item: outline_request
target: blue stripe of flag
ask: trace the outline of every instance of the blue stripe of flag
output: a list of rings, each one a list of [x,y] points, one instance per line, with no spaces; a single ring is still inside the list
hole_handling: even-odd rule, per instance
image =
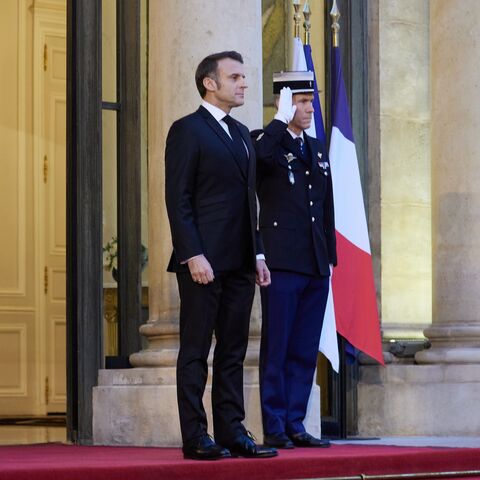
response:
[[[342,69],[341,53],[339,47],[335,47],[331,50],[333,51],[332,60],[333,82],[331,95],[332,115],[333,126],[337,127],[341,131],[342,135],[353,143],[354,141],[348,103]]]
[[[326,145],[326,137],[322,114],[318,88],[316,78],[311,49],[311,45],[304,45],[304,51],[307,67],[308,70],[314,72],[314,97],[313,101],[314,113],[314,120],[317,139],[325,145]]]

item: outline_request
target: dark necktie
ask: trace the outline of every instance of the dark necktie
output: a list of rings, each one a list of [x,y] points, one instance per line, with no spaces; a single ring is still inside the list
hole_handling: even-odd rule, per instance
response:
[[[227,124],[231,137],[236,157],[244,173],[247,174],[248,166],[248,159],[246,149],[240,133],[240,131],[234,119],[227,114],[222,120]]]
[[[306,158],[306,156],[305,145],[303,140],[301,137],[297,137],[296,136],[295,141],[298,145],[300,149],[302,157],[305,158]]]

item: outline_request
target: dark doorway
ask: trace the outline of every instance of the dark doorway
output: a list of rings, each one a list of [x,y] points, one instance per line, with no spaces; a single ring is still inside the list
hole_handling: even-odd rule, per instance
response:
[[[102,0],[69,0],[67,6],[67,424],[68,438],[75,443],[86,444],[92,443],[92,390],[97,381],[98,370],[104,367],[103,344],[102,182],[102,110],[113,110],[117,117],[117,225],[118,247],[118,335],[119,355],[126,355],[140,349],[138,330],[141,320],[141,293],[140,270],[141,259],[140,220],[140,43],[140,0],[116,1],[117,42],[117,97],[114,101],[102,102]]]

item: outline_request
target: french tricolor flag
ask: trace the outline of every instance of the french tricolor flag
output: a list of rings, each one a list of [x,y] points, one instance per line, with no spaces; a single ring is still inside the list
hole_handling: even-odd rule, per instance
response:
[[[341,55],[338,47],[333,47],[332,52],[333,81],[332,88],[332,129],[329,154],[333,185],[338,266],[334,269],[332,277],[332,287],[333,301],[327,305],[328,310],[325,316],[334,315],[337,332],[355,347],[380,363],[384,365],[371,255],[359,170],[341,64]]]
[[[339,372],[339,356],[337,338],[337,332],[355,347],[384,365],[381,343],[380,327],[377,307],[369,239],[358,165],[341,65],[341,57],[339,47],[334,47],[332,53],[333,78],[332,99],[332,112],[333,122],[329,154],[333,181],[338,265],[334,270],[322,328],[319,349],[329,361],[334,371]],[[301,71],[309,70],[315,72],[310,45],[303,45],[300,38],[296,37],[293,43],[293,53],[292,70]],[[314,98],[314,121],[306,133],[325,142],[325,133],[317,85],[315,79]]]

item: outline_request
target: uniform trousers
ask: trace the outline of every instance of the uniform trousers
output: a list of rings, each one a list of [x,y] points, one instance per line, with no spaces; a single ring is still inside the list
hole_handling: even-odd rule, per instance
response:
[[[321,332],[329,287],[329,276],[311,276],[283,271],[271,271],[271,286],[261,289],[262,311],[262,331],[260,355],[260,390],[264,435],[294,434],[304,432],[303,421],[305,417],[315,369]]]

